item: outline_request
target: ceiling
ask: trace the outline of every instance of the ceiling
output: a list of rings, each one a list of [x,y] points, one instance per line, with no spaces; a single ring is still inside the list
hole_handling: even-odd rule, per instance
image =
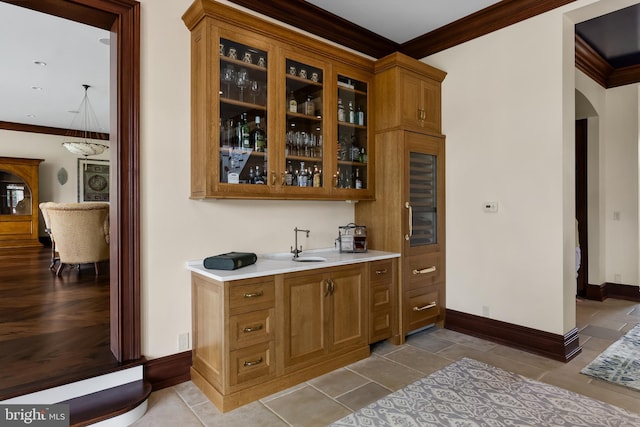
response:
[[[47,130],[84,129],[84,124],[76,112],[84,94],[83,84],[89,84],[88,96],[98,121],[90,123],[92,132],[109,132],[109,32],[104,30],[9,4],[12,0],[0,0],[0,56],[8,66],[0,69],[0,128],[24,130],[21,126],[41,126],[40,132],[53,133]],[[238,5],[276,19],[376,58],[398,51],[419,59],[568,3],[574,0],[397,0],[392,2],[387,0],[272,0],[268,2],[251,0],[228,0]],[[639,52],[640,4],[577,25],[576,65],[606,88],[640,81]],[[35,61],[47,63],[38,66]]]

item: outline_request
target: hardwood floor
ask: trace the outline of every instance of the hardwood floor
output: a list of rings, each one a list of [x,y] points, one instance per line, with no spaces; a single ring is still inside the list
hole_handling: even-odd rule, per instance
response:
[[[50,260],[50,248],[0,249],[0,401],[12,397],[87,378],[117,369],[120,365],[111,353],[109,342],[109,265],[100,265],[100,276],[95,276],[93,264],[84,265],[78,270],[66,267],[58,278],[49,268]]]

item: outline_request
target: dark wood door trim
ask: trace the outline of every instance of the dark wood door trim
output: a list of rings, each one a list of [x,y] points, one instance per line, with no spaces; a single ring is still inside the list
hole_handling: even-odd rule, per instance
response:
[[[139,227],[140,221],[139,192],[139,138],[140,12],[139,2],[132,0],[7,0],[8,3],[112,31],[111,59],[111,133],[110,137],[112,169],[112,186],[116,188],[111,201],[111,241],[118,244],[111,244],[111,347],[115,357],[121,362],[139,359],[141,355],[140,342],[140,248]]]
[[[577,295],[585,297],[587,293],[588,277],[588,237],[587,233],[588,229],[587,180],[588,175],[587,166],[587,159],[588,123],[587,119],[583,119],[575,121],[575,201],[576,217],[578,224],[578,233],[581,252],[581,263],[578,271],[577,284]]]

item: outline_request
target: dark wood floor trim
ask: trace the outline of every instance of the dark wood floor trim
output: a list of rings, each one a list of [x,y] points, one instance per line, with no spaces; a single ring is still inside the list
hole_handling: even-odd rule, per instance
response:
[[[619,299],[640,302],[640,286],[634,285],[629,285],[606,282],[599,285],[595,285],[591,284],[587,285],[586,294],[587,299],[599,301],[603,301],[609,298]]]
[[[577,327],[563,336],[487,318],[453,310],[447,309],[446,314],[445,328],[481,338],[564,362],[568,362],[581,352]]]
[[[69,404],[70,414],[70,426],[85,426],[109,419],[123,414],[132,411],[146,400],[152,392],[150,383],[141,379],[130,383],[115,387],[91,394],[59,403]]]
[[[187,351],[172,355],[151,360],[145,364],[145,379],[151,383],[153,391],[168,387],[187,381],[191,380],[190,372],[190,368],[192,364],[192,351]]]

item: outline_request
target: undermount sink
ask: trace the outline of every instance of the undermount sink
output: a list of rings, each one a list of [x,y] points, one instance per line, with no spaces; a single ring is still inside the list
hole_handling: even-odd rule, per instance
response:
[[[302,256],[304,257],[293,258],[292,260],[296,262],[322,262],[327,261],[327,259],[322,257],[314,256]]]

